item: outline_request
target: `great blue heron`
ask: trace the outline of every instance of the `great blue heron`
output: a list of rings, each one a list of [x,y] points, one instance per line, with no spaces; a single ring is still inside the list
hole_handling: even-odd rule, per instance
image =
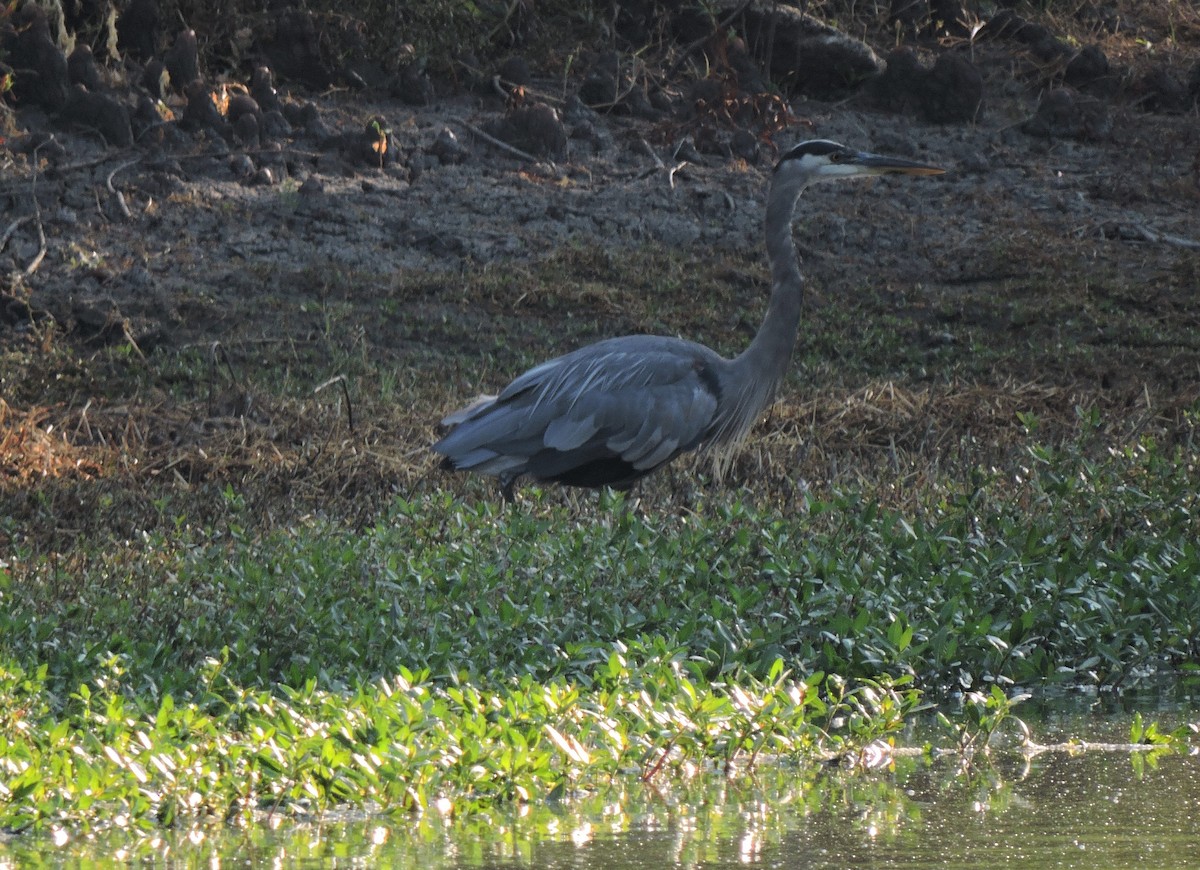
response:
[[[443,456],[442,467],[497,476],[506,499],[512,498],[512,484],[521,476],[578,487],[623,489],[681,454],[700,447],[739,442],[773,398],[793,352],[801,313],[803,285],[790,225],[799,196],[811,183],[891,174],[934,175],[945,171],[934,166],[857,151],[824,139],[799,143],[784,154],[774,169],[766,208],[765,235],[773,285],[765,318],[747,350],[730,360],[700,344],[674,337],[635,335],[601,341],[538,365],[514,380],[496,397],[484,397],[441,421],[452,430],[431,447]]]

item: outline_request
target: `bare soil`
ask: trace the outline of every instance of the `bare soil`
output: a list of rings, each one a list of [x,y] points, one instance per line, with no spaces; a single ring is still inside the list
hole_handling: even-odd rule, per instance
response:
[[[693,114],[585,113],[563,127],[574,135],[561,159],[524,160],[478,134],[510,109],[500,95],[444,89],[429,107],[339,89],[317,94],[280,84],[284,101],[310,102],[331,131],[387,130],[390,156],[377,167],[302,132],[248,150],[198,133],[180,143],[114,148],[91,130],[28,108],[9,116],[8,151],[0,150],[0,272],[6,276],[0,326],[0,539],[63,550],[81,535],[127,536],[221,515],[223,491],[246,499],[255,523],[275,524],[322,512],[365,523],[393,496],[442,485],[491,497],[489,489],[436,473],[428,451],[439,417],[480,391],[494,390],[535,361],[607,335],[641,331],[681,334],[736,352],[757,325],[768,288],[760,248],[762,204],[776,150],[805,138],[826,138],[945,166],[941,178],[821,187],[806,194],[795,229],[814,299],[796,374],[734,468],[731,485],[788,499],[806,487],[863,479],[903,489],[957,462],[964,468],[1017,457],[1029,435],[1019,414],[1033,413],[1077,435],[1077,408],[1097,408],[1112,444],[1148,431],[1192,445],[1200,380],[1200,126],[1196,111],[1156,111],[1129,89],[1100,100],[1109,127],[1101,136],[1032,136],[1024,126],[1061,74],[1015,43],[997,40],[963,50],[984,76],[984,103],[972,124],[938,125],[872,108],[863,101],[788,100],[789,128],[759,139],[752,159],[688,149]],[[1102,43],[1110,55],[1142,73],[1164,60],[1182,76],[1200,57],[1198,16],[1166,2],[1127,5],[1126,30]],[[706,467],[684,465],[655,484],[663,503],[688,502],[707,479]],[[530,82],[519,99],[565,108],[576,81],[548,75]],[[868,330],[881,358],[851,359]],[[55,144],[34,148],[25,134],[51,133]],[[1167,7],[1175,10],[1173,37],[1162,33]]]

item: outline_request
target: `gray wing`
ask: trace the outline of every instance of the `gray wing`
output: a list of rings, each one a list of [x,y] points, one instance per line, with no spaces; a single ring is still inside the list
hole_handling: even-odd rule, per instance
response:
[[[723,360],[702,345],[666,337],[635,336],[605,341],[539,365],[516,379],[495,399],[452,414],[443,422],[459,424],[432,448],[456,468],[512,477],[527,473],[543,479],[558,479],[586,464],[612,460],[627,464],[634,478],[701,444],[710,434],[718,410],[719,384],[714,370]]]

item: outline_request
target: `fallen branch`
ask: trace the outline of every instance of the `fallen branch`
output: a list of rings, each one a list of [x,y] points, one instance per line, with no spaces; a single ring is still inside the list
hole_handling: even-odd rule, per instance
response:
[[[114,187],[113,183],[113,179],[116,174],[140,162],[140,158],[128,161],[114,168],[108,175],[106,179],[106,186],[109,191],[115,198],[123,216],[127,220],[132,220],[132,215],[125,201],[123,194]]]
[[[47,242],[40,214],[40,210],[34,198],[35,214],[35,218],[39,241],[39,250],[29,264],[22,272],[20,276],[21,280],[27,279],[34,274],[40,266],[47,252]]]
[[[482,130],[465,121],[461,122],[466,129],[477,137],[494,146],[524,160],[535,163],[542,162],[532,155],[482,131]]]
[[[1129,224],[1109,223],[1101,227],[1101,235],[1107,238],[1112,238],[1136,241],[1144,241],[1156,244],[1160,243],[1173,245],[1194,250],[1200,250],[1200,241],[1186,238],[1156,231],[1142,224]]]
[[[30,220],[32,216],[26,215],[15,220],[9,225],[0,237],[0,252],[2,252],[12,235],[22,225]]]

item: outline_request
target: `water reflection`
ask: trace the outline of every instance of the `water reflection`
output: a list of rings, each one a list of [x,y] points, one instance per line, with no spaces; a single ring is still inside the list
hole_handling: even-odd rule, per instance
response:
[[[100,857],[218,867],[323,865],[329,866],[617,868],[714,867],[974,867],[981,866],[1148,867],[1194,866],[1200,851],[1200,758],[1193,755],[1132,756],[1122,753],[1046,754],[1027,761],[1016,752],[1005,752],[990,765],[964,770],[957,759],[901,758],[886,770],[861,774],[830,767],[775,767],[730,781],[715,774],[663,790],[635,784],[555,805],[494,812],[458,821],[441,817],[329,818],[321,821],[287,820],[234,831],[217,827],[141,839],[116,830],[96,838],[0,842],[0,870],[33,864],[79,865]]]

